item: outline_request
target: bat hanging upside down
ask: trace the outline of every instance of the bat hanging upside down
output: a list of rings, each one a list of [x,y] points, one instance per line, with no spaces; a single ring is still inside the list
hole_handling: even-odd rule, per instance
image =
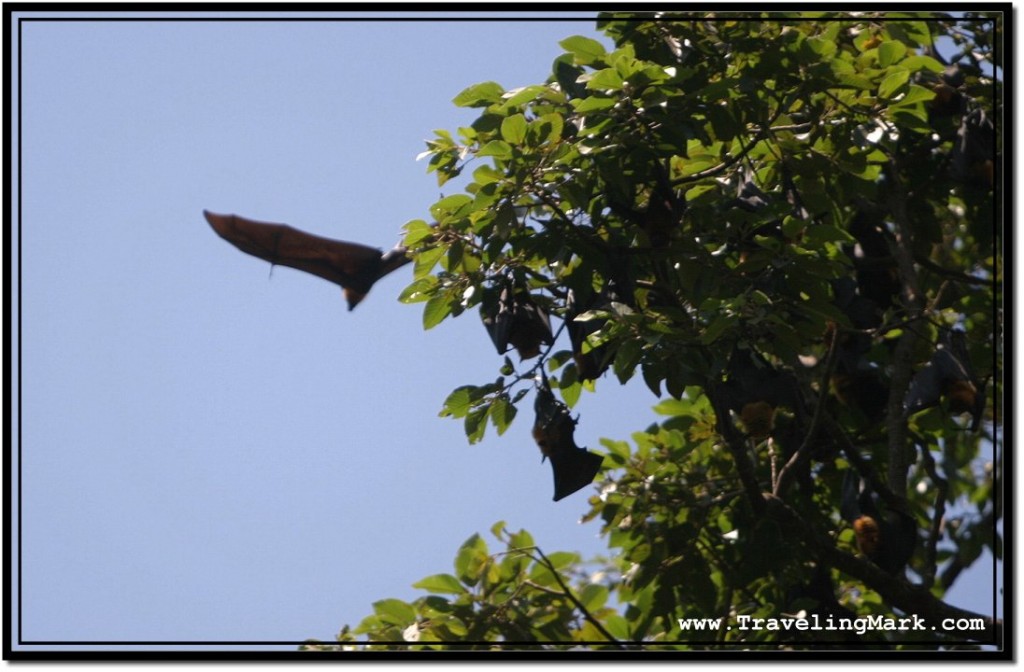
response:
[[[556,399],[545,381],[544,385],[538,386],[535,403],[536,418],[532,433],[542,453],[542,461],[546,458],[550,460],[553,469],[555,492],[553,500],[557,501],[581,489],[593,481],[603,462],[603,458],[599,455],[577,446],[573,436],[576,423],[572,418],[567,407]]]
[[[307,272],[339,285],[343,289],[349,310],[353,309],[366,295],[377,280],[411,261],[406,247],[398,246],[384,254],[380,249],[359,244],[325,238],[307,233],[283,224],[258,222],[233,215],[220,215],[204,210],[204,216],[217,234],[242,251],[276,265],[286,266]]]

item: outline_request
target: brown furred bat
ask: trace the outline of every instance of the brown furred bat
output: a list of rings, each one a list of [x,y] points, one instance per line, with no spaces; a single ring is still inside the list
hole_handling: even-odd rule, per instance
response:
[[[406,248],[399,246],[385,253],[379,249],[355,243],[335,240],[313,235],[282,224],[260,222],[233,215],[222,215],[204,211],[204,216],[217,234],[242,251],[276,265],[286,266],[312,274],[341,286],[350,311],[363,299],[377,280],[411,261]]]
[[[484,325],[496,348],[498,354],[504,354],[511,346],[517,350],[522,361],[540,355],[541,344],[551,345],[554,340],[547,313],[535,303],[526,290],[516,288],[512,280],[508,279],[504,282],[496,301],[485,293],[485,299],[480,312]]]
[[[553,500],[558,501],[591,483],[602,465],[603,458],[599,455],[577,446],[573,436],[576,423],[572,418],[567,407],[555,398],[545,380],[545,384],[538,386],[535,402],[536,417],[532,432],[544,458],[550,459],[553,471],[555,492]]]

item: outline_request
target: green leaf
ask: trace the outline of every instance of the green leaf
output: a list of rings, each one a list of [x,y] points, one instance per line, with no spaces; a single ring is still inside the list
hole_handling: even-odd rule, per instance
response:
[[[560,387],[560,392],[563,399],[568,407],[573,408],[579,400],[583,388],[581,381],[578,380],[578,375],[573,375],[570,381],[569,376],[565,376],[559,381]],[[575,366],[571,368],[575,373]]]
[[[878,91],[878,97],[885,99],[890,99],[896,95],[908,80],[910,75],[910,70],[901,69],[894,72],[886,77],[879,86]]]
[[[579,560],[579,556],[577,553],[561,551],[557,551],[546,555],[550,564],[557,570],[561,570],[571,565]]]
[[[470,209],[473,203],[473,199],[469,195],[460,193],[442,198],[431,206],[431,213],[438,219],[448,218],[460,216]]]
[[[524,115],[520,114],[514,114],[504,119],[501,124],[501,134],[503,139],[513,145],[521,144],[526,137],[527,123]]]
[[[451,306],[448,297],[444,295],[431,297],[427,302],[424,308],[423,319],[423,326],[424,330],[429,330],[441,323],[451,312]]]
[[[607,587],[601,584],[594,583],[585,585],[578,595],[578,599],[588,612],[593,613],[605,606],[609,595],[609,591]]]
[[[383,622],[400,626],[405,626],[413,623],[416,619],[416,612],[413,606],[398,599],[390,598],[382,600],[373,603],[374,612]]]
[[[437,277],[432,276],[427,276],[417,279],[403,290],[399,297],[399,301],[408,304],[427,301],[434,288],[438,283]]]
[[[923,55],[912,55],[903,60],[902,67],[913,72],[921,70],[928,70],[935,73],[943,72],[945,68],[941,62],[929,56]]]
[[[631,378],[642,355],[642,342],[636,339],[631,339],[623,342],[616,351],[616,355],[613,364],[613,369],[620,382],[624,384]]]
[[[603,110],[613,107],[616,103],[615,99],[606,97],[591,96],[586,98],[573,100],[573,104],[575,111],[581,114]]]
[[[893,106],[908,106],[932,100],[936,96],[936,92],[916,84],[910,84],[907,93],[896,102]]]
[[[489,416],[499,435],[503,434],[511,424],[517,413],[517,407],[509,402],[506,398],[499,397],[490,405]]]
[[[464,423],[464,430],[470,444],[477,443],[484,437],[487,425],[486,420],[488,416],[489,404],[485,406],[471,410],[466,416]]]
[[[535,542],[531,534],[525,530],[521,530],[511,536],[508,544],[510,549],[525,549],[535,546]]]
[[[586,84],[587,88],[593,90],[621,90],[623,84],[623,80],[619,72],[613,68],[606,68],[595,73],[589,78]]]
[[[463,107],[485,107],[491,104],[502,102],[501,101],[504,90],[500,84],[492,81],[475,84],[465,89],[456,96],[452,101],[456,106]]]
[[[459,594],[467,592],[465,588],[456,577],[449,574],[443,573],[427,577],[413,584],[413,588],[425,590],[433,593],[452,594]]]
[[[440,414],[443,417],[452,417],[457,418],[465,416],[473,405],[483,397],[483,390],[477,386],[465,385],[467,386],[461,386],[449,394],[443,404],[443,408]]]
[[[603,45],[599,42],[591,38],[577,35],[565,39],[559,42],[559,45],[574,56],[574,62],[581,65],[589,65],[601,60],[605,57],[607,53]]]
[[[512,148],[510,144],[502,140],[495,139],[488,142],[476,152],[477,156],[483,157],[488,156],[493,156],[499,159],[506,160],[511,159],[512,155]]]
[[[421,278],[430,272],[445,253],[447,251],[442,247],[435,247],[418,252],[414,257],[414,277]]]
[[[543,115],[530,124],[540,129],[541,137],[539,138],[540,142],[556,143],[561,139],[564,126],[564,121],[561,114],[553,113]]]
[[[533,100],[542,94],[548,92],[549,88],[543,85],[531,85],[515,90],[509,91],[508,96],[502,105],[506,108],[511,108],[516,107]]]
[[[434,234],[434,229],[425,220],[412,220],[405,225],[405,236],[403,240],[403,244],[410,247],[415,245],[420,242],[429,238]]]
[[[835,54],[837,47],[834,41],[812,37],[807,39],[805,43],[814,53],[825,58],[830,58]]]
[[[455,560],[455,575],[465,585],[474,586],[479,580],[482,570],[488,559],[486,544],[478,534],[474,534],[460,547]]]
[[[901,42],[894,40],[890,40],[881,44],[878,48],[879,66],[886,68],[900,60],[905,54],[907,50],[906,46]]]
[[[635,638],[630,635],[629,626],[629,622],[621,615],[617,613],[612,613],[607,616],[604,622],[605,629],[614,637],[620,641],[627,641]]]
[[[653,410],[660,415],[673,416],[679,416],[688,414],[692,407],[692,402],[684,399],[666,399],[654,406]]]

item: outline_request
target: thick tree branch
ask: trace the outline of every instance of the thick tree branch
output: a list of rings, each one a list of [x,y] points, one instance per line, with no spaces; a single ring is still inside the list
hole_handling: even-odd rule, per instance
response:
[[[933,634],[953,629],[953,624],[967,620],[984,624],[982,630],[955,630],[956,634],[961,635],[964,641],[992,643],[1002,646],[1002,621],[952,606],[934,597],[928,590],[892,576],[883,571],[867,560],[853,556],[836,548],[831,537],[814,529],[803,520],[797,512],[780,499],[766,493],[766,512],[787,529],[802,531],[802,538],[818,555],[827,564],[861,581],[875,591],[891,606],[910,616],[916,615],[924,619],[928,628],[934,628]]]

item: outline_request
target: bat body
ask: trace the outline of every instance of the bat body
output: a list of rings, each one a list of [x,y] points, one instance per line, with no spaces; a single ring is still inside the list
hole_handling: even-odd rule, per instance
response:
[[[534,302],[525,290],[516,291],[510,280],[501,290],[496,302],[485,302],[481,309],[481,318],[499,354],[505,354],[511,345],[519,354],[522,361],[540,355],[540,348],[542,344],[552,345],[554,339],[547,313]]]
[[[964,114],[951,155],[951,176],[957,180],[988,188],[993,187],[995,135],[993,124],[982,109],[978,108]]]
[[[777,371],[759,355],[749,351],[736,350],[732,355],[727,370],[727,379],[720,389],[723,400],[729,409],[738,414],[750,436],[759,440],[767,437],[773,429],[775,408],[784,406],[802,413],[796,379],[789,373]]]
[[[585,312],[576,300],[575,293],[570,289],[566,301],[566,325],[578,374],[581,380],[595,380],[607,370],[613,358],[607,342],[584,353],[583,345],[589,335],[600,330],[607,320],[597,319],[578,321],[575,318]],[[590,309],[598,309],[606,307],[609,302],[616,299],[612,291],[607,288],[599,294],[593,297],[589,303]]]
[[[397,247],[384,254],[379,248],[316,236],[282,224],[259,222],[232,215],[222,215],[204,211],[204,216],[217,234],[242,251],[276,265],[286,266],[312,274],[342,286],[350,311],[363,299],[377,280],[411,261],[404,247]]]
[[[862,553],[882,570],[895,576],[902,574],[915,549],[917,541],[917,524],[913,517],[906,513],[893,510],[881,513],[876,503],[877,497],[861,480],[855,472],[849,470],[844,477],[841,506],[841,514],[853,527],[858,547]]]
[[[971,366],[966,347],[966,333],[957,330],[945,329],[940,336],[940,341],[932,358],[913,378],[904,400],[904,410],[906,416],[937,405],[943,396],[948,398],[950,412],[959,413],[969,412],[972,416],[971,430],[976,431],[981,422],[985,405],[984,385],[976,376]]]
[[[556,399],[550,389],[546,385],[538,388],[535,404],[536,417],[532,432],[544,458],[550,459],[554,476],[554,501],[558,501],[591,483],[599,470],[603,461],[602,457],[576,445],[573,435],[576,422],[572,419],[567,407]]]
[[[851,371],[847,369],[841,358],[831,378],[833,392],[842,403],[857,410],[864,415],[867,420],[873,423],[881,422],[885,416],[888,402],[889,388],[878,370],[870,367],[861,367]]]

